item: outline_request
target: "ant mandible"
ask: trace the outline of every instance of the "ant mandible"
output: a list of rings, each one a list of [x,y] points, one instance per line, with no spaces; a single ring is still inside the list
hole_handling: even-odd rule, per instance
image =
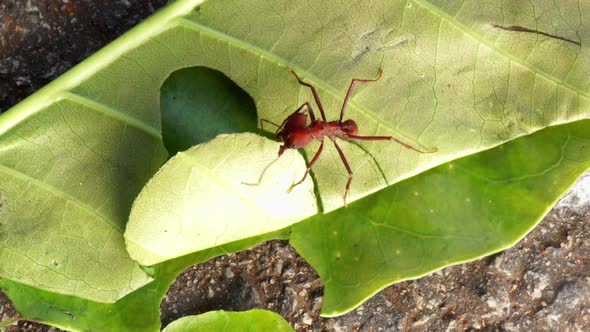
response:
[[[376,79],[352,79],[346,95],[337,121],[327,121],[318,93],[314,86],[305,82],[289,66],[288,70],[295,76],[299,84],[310,88],[321,115],[321,119],[317,119],[309,102],[305,102],[283,121],[280,126],[266,119],[260,119],[262,128],[264,121],[277,127],[276,138],[285,143],[279,147],[277,160],[287,149],[300,149],[311,143],[314,139],[320,142],[319,149],[309,163],[303,176],[300,180],[289,187],[288,192],[305,180],[310,170],[322,153],[324,145],[324,138],[328,137],[333,143],[349,175],[343,198],[345,207],[347,207],[347,196],[350,189],[353,173],[342,150],[335,140],[336,138],[375,141],[393,141],[407,148],[420,153],[432,153],[438,150],[422,151],[391,136],[358,136],[358,127],[354,120],[350,119],[343,121],[343,117],[354,86],[358,83],[376,82],[383,76],[380,68]],[[304,107],[308,112],[311,122],[307,125],[307,116],[304,112]]]

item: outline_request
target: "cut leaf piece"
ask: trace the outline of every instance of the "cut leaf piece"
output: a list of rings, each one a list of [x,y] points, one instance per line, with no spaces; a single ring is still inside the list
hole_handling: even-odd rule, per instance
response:
[[[327,215],[317,216],[293,227],[291,242],[296,249],[318,272],[325,283],[324,301],[322,312],[323,316],[336,316],[349,311],[389,284],[419,277],[446,266],[475,259],[512,246],[536,225],[566,189],[574,183],[577,177],[590,167],[590,119],[549,128],[481,153],[454,161],[402,182],[353,204],[349,208],[338,210]]]
[[[160,103],[162,115],[162,131],[164,144],[171,156],[194,145],[206,142],[221,134],[226,134],[244,132],[256,132],[258,124],[255,103],[249,95],[221,72],[205,67],[192,67],[180,69],[174,72],[165,81],[161,89]]]
[[[217,311],[208,312],[200,315],[184,317],[173,322],[164,329],[163,332],[200,331],[206,332],[213,331],[263,331],[290,332],[295,330],[279,315],[270,311],[257,309],[241,312]]]
[[[317,206],[313,190],[313,183],[309,177],[288,194],[287,189],[303,176],[306,166],[302,157],[296,150],[289,150],[276,160],[279,143],[251,133],[230,135],[222,135],[209,142],[179,153],[167,162],[143,189],[133,206],[125,235],[128,250],[132,257],[143,265],[151,265],[193,252],[281,229],[317,213]]]

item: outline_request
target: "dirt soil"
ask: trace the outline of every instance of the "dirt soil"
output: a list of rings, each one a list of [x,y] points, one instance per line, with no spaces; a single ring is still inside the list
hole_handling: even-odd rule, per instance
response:
[[[238,310],[264,308],[279,312],[297,331],[457,331],[461,330],[540,331],[590,331],[590,192],[590,173],[587,173],[534,230],[514,247],[501,253],[466,264],[450,267],[419,280],[403,282],[386,288],[354,311],[336,318],[319,318],[323,290],[321,281],[313,270],[286,241],[271,241],[244,252],[223,256],[188,269],[178,277],[161,304],[162,320],[165,325],[180,317],[217,309]],[[111,0],[107,1],[41,0],[0,0],[0,103],[0,112],[9,108],[100,48],[164,4],[167,0]],[[32,322],[20,321],[5,331],[58,331],[54,328]],[[18,315],[5,296],[0,293],[0,320],[16,319]]]
[[[166,4],[168,0],[0,0],[0,113],[34,92],[120,35]]]

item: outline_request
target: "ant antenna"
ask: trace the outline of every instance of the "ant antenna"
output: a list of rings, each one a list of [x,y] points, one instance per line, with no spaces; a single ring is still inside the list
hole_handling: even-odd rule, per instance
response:
[[[240,182],[245,185],[252,186],[256,186],[260,185],[261,182],[263,177],[266,172],[270,167],[273,164],[279,159],[281,155],[279,155],[264,168],[259,177],[257,182],[253,183],[244,182]]]

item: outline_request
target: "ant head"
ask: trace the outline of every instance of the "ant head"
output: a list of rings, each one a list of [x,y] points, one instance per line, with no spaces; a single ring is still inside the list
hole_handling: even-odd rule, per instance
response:
[[[358,133],[358,127],[356,123],[352,120],[349,119],[341,123],[341,127],[342,131],[349,135],[357,135]]]

